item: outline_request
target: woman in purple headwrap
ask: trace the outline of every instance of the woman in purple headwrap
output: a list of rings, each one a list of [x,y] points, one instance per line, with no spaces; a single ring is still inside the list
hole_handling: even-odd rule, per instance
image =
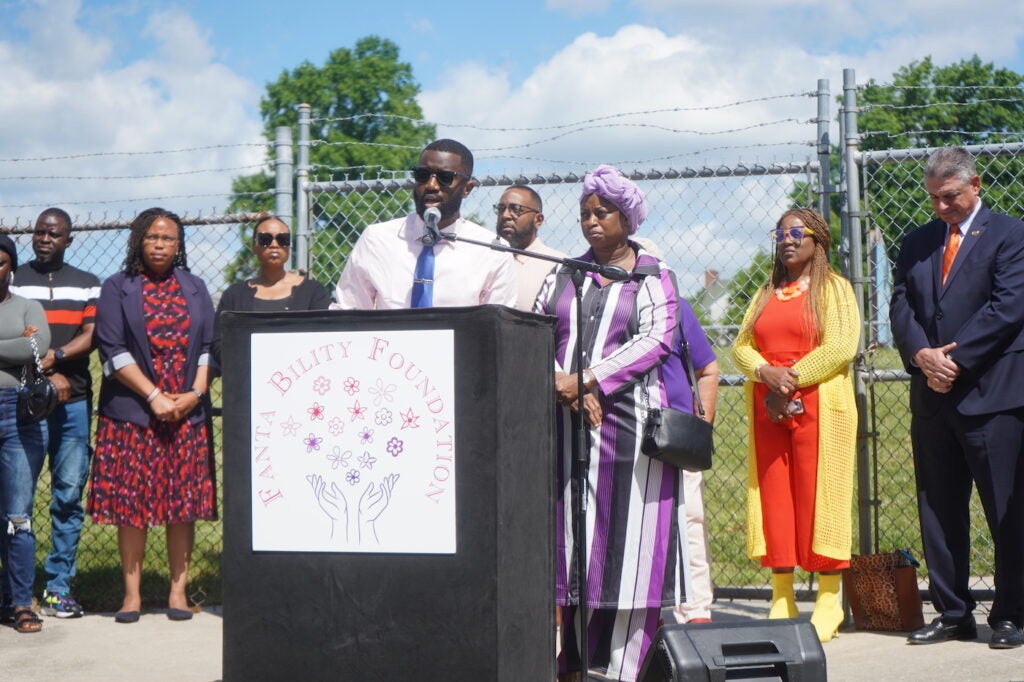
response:
[[[582,234],[591,247],[579,260],[618,266],[630,274],[625,281],[612,281],[592,273],[583,284],[583,330],[576,329],[576,306],[570,272],[561,267],[548,276],[536,302],[535,311],[557,316],[556,393],[561,406],[558,417],[559,450],[556,600],[561,607],[564,641],[559,666],[561,680],[578,679],[580,667],[577,613],[579,590],[571,567],[574,548],[571,484],[573,429],[577,399],[577,373],[582,371],[589,452],[587,483],[587,546],[588,667],[617,680],[635,680],[659,623],[661,608],[675,605],[682,592],[684,565],[679,521],[682,517],[682,472],[640,453],[645,386],[652,406],[661,405],[665,397],[659,368],[669,353],[676,324],[677,294],[672,270],[628,239],[648,215],[644,193],[616,169],[604,164],[585,177],[580,204]],[[574,365],[574,347],[577,337],[584,347],[584,367]]]

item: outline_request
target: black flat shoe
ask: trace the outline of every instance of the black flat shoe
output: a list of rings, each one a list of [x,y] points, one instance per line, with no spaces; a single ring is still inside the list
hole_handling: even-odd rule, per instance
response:
[[[193,618],[193,612],[189,610],[172,608],[169,608],[167,612],[167,619],[174,621],[185,621]]]
[[[952,623],[944,623],[941,617],[937,617],[928,625],[910,634],[907,639],[908,644],[932,644],[955,640],[962,641],[968,641],[977,639],[977,629],[975,619],[971,616],[966,619]]]
[[[989,644],[989,648],[996,649],[1009,649],[1021,647],[1024,642],[1024,637],[1021,630],[1017,625],[1010,621],[1006,620],[997,622],[992,625],[992,636]]]
[[[140,618],[140,611],[122,611],[115,614],[114,619],[117,623],[129,624],[138,622]]]

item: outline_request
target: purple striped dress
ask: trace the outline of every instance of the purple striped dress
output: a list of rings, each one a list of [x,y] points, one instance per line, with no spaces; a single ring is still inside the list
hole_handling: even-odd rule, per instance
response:
[[[583,338],[584,365],[592,370],[599,385],[603,418],[601,426],[587,429],[590,457],[587,488],[588,608],[624,610],[672,606],[682,599],[686,562],[682,560],[685,535],[680,533],[683,508],[681,471],[645,456],[639,450],[643,416],[640,381],[646,381],[652,404],[667,404],[659,367],[669,353],[676,324],[677,300],[674,273],[663,263],[630,242],[639,253],[631,279],[602,286],[596,276],[588,276],[584,282],[582,335],[576,328],[574,290],[568,273],[557,272],[547,276],[534,311],[557,316],[556,362],[560,371],[575,372],[573,352],[578,335]],[[556,600],[561,605],[578,604],[579,590],[571,570],[574,545],[571,474],[574,412],[559,406],[557,433],[559,446],[558,495],[556,540],[557,546]],[[594,261],[590,250],[580,260]]]

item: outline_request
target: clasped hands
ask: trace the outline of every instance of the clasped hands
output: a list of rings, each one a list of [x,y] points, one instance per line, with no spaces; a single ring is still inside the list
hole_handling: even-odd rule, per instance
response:
[[[765,365],[760,366],[757,373],[761,381],[769,388],[769,392],[765,398],[764,402],[769,419],[775,423],[792,416],[790,409],[790,397],[796,389],[799,373],[791,367]]]
[[[960,373],[960,367],[948,354],[956,347],[957,343],[953,342],[937,348],[923,348],[916,352],[913,358],[915,364],[919,367],[926,378],[928,387],[939,393],[947,393],[952,389],[953,383],[958,377]]]
[[[568,406],[574,411],[578,411],[578,377],[576,373],[568,374],[561,372],[555,372],[555,381],[556,398],[562,404]],[[593,391],[584,392],[583,405],[587,422],[591,426],[599,426],[603,416],[599,399]]]
[[[198,406],[200,399],[196,393],[192,391],[173,394],[161,392],[150,401],[150,408],[158,421],[169,422],[175,422],[182,419]]]

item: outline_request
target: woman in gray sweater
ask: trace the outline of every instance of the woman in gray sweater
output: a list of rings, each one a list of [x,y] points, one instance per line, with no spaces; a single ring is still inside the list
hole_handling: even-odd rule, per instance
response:
[[[14,295],[9,291],[17,265],[17,252],[13,241],[5,235],[0,235],[0,562],[3,568],[0,580],[3,601],[0,605],[0,621],[14,624],[14,629],[21,634],[41,631],[42,623],[32,608],[32,589],[35,570],[35,537],[31,521],[36,483],[44,460],[47,438],[45,422],[19,423],[17,417],[17,390],[20,385],[23,368],[34,363],[32,343],[44,353],[50,346],[50,332],[43,308],[38,302]]]

